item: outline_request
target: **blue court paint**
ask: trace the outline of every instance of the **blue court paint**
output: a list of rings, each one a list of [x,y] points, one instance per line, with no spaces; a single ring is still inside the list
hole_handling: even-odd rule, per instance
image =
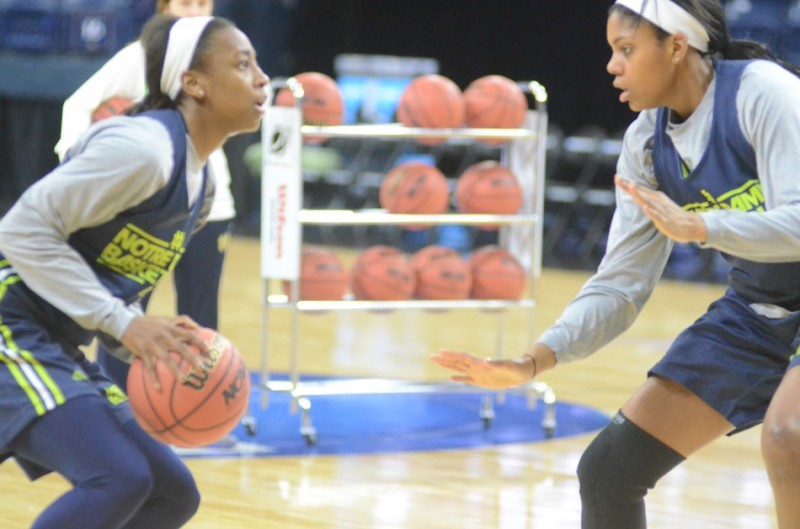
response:
[[[527,399],[523,394],[505,394],[503,402],[494,401],[494,418],[486,428],[480,414],[484,393],[447,392],[428,394],[345,395],[311,397],[311,419],[318,435],[316,445],[309,445],[300,433],[301,415],[290,411],[290,396],[284,393],[269,393],[269,406],[263,410],[260,405],[262,391],[254,390],[251,395],[256,431],[253,436],[242,426],[237,426],[232,435],[236,442],[231,445],[221,444],[199,449],[177,449],[181,455],[187,457],[260,457],[343,454],[362,454],[463,449],[471,449],[513,443],[538,442],[548,440],[542,424],[545,410],[544,402],[538,401],[534,407],[529,407]],[[610,416],[586,406],[556,401],[554,439],[563,438],[598,430],[607,424]]]

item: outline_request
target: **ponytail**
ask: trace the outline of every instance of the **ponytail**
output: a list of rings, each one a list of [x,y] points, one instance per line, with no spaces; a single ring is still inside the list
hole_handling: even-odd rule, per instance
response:
[[[733,60],[741,59],[745,60],[750,59],[761,59],[770,61],[778,64],[800,78],[800,67],[780,59],[765,45],[757,42],[746,40],[730,40],[724,50],[720,50],[722,58]]]

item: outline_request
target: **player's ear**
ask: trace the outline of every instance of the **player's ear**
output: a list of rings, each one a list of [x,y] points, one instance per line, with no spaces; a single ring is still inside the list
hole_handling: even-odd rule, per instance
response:
[[[670,37],[669,44],[672,62],[676,64],[683,60],[687,53],[689,48],[688,38],[683,32],[678,32]]]
[[[205,78],[204,78],[196,72],[189,70],[191,71],[184,72],[182,78],[182,86],[184,91],[189,95],[195,99],[201,99],[205,98],[207,91],[205,85]]]

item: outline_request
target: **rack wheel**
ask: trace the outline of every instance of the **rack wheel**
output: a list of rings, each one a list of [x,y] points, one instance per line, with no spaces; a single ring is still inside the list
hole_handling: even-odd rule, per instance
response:
[[[555,428],[551,426],[544,428],[545,435],[547,439],[552,439],[554,436]]]
[[[258,431],[258,426],[255,417],[251,416],[247,416],[242,419],[241,423],[245,430],[248,436],[252,437],[256,435]]]
[[[482,420],[483,428],[484,430],[488,430],[490,429],[493,422],[493,417],[482,417],[481,420]]]
[[[308,434],[303,434],[307,446],[316,446],[318,442],[318,437],[316,434],[312,433],[306,433]]]

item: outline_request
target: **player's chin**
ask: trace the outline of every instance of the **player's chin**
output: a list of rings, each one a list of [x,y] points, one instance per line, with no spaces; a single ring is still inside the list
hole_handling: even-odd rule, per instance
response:
[[[239,128],[239,132],[253,132],[259,130],[264,113],[257,110],[251,111],[253,112],[243,113]]]

